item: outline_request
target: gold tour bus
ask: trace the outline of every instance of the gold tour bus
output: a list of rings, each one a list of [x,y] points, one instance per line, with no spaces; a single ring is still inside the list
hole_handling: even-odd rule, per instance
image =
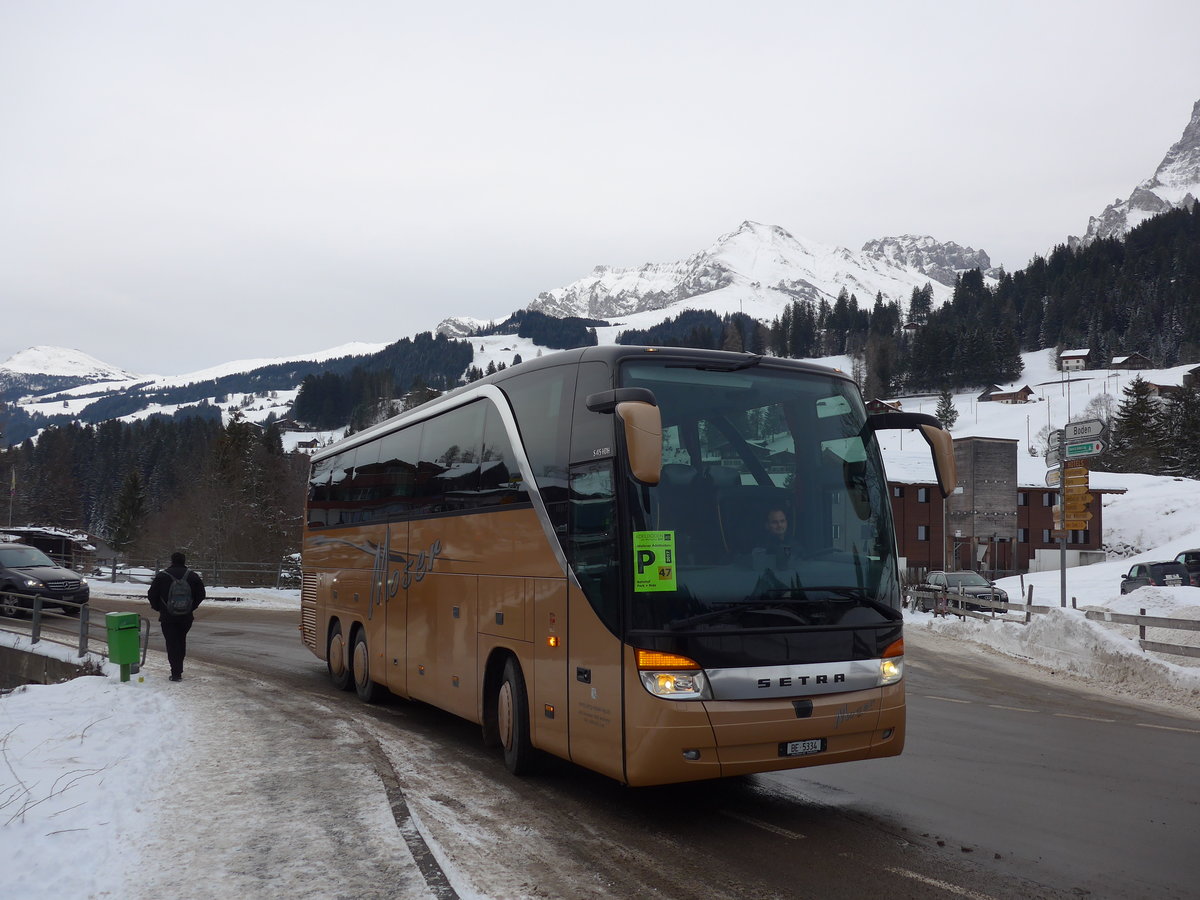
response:
[[[653,785],[898,755],[905,739],[902,600],[888,491],[875,431],[917,428],[930,446],[940,489],[952,489],[955,480],[952,440],[931,415],[896,412],[868,415],[856,383],[839,371],[797,361],[741,353],[607,345],[546,355],[474,382],[335,444],[313,456],[303,547],[302,640],[326,664],[333,683],[370,703],[383,691],[433,705],[480,724],[486,744],[500,748],[509,771],[524,774],[544,751],[633,785]]]

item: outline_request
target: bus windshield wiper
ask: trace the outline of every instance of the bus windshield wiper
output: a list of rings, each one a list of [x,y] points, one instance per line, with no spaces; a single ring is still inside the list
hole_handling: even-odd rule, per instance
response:
[[[735,602],[718,609],[671,621],[667,627],[672,630],[676,630],[723,617],[729,614],[734,614],[751,611],[759,611],[777,609],[782,609],[788,601],[780,599],[761,602]]]
[[[806,586],[797,589],[806,592],[824,591],[869,607],[879,612],[889,619],[900,620],[903,616],[902,612],[877,600],[873,595],[861,588],[849,586]]]

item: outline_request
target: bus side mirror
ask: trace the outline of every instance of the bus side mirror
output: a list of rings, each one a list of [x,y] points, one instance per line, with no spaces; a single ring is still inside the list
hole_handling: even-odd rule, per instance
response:
[[[952,437],[933,416],[921,413],[903,412],[889,412],[869,415],[863,429],[863,436],[882,430],[907,429],[917,429],[930,447],[938,486],[943,497],[949,496],[957,486],[956,464]]]
[[[616,403],[615,412],[622,424],[627,455],[632,476],[641,484],[657,485],[660,480],[662,465],[662,429],[660,412],[657,406],[643,401],[633,400]]]
[[[939,488],[943,497],[949,496],[957,486],[956,463],[953,446],[953,439],[949,432],[939,426],[921,425],[919,430],[931,449]]]
[[[590,411],[604,413],[615,413],[622,423],[624,441],[631,474],[640,484],[656,485],[660,482],[662,463],[662,433],[661,416],[654,394],[648,389],[636,387],[625,387],[591,394],[586,397],[586,406]]]

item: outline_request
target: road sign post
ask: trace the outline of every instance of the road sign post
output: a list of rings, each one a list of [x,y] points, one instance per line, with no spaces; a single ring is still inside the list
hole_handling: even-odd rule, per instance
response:
[[[1068,423],[1065,428],[1054,433],[1056,446],[1049,448],[1046,455],[1048,465],[1059,464],[1057,472],[1047,472],[1046,482],[1048,486],[1059,486],[1059,502],[1054,514],[1054,525],[1059,531],[1060,557],[1060,606],[1066,607],[1066,551],[1069,532],[1086,529],[1092,517],[1089,507],[1094,498],[1088,491],[1089,483],[1088,469],[1081,460],[1100,455],[1106,447],[1102,439],[1108,429],[1100,418]]]

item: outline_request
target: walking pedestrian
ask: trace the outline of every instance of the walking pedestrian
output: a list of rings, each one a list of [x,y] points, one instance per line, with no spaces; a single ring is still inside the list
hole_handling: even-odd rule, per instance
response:
[[[205,600],[205,587],[199,574],[187,567],[185,555],[177,550],[171,557],[171,565],[156,574],[148,590],[148,597],[151,607],[159,613],[159,620],[168,656],[171,681],[180,681],[186,652],[186,637],[194,621],[194,610]]]

